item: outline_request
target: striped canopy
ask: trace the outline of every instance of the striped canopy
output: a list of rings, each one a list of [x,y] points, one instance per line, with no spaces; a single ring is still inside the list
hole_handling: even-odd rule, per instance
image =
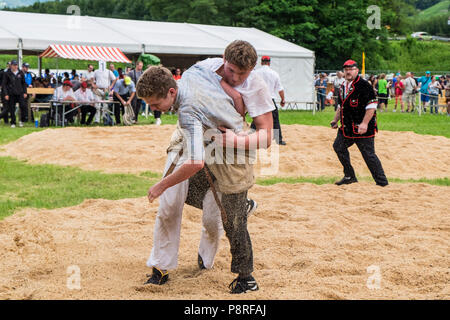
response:
[[[58,57],[67,59],[84,60],[97,61],[118,62],[129,63],[131,62],[124,54],[119,48],[111,47],[92,46],[70,45],[51,45],[39,56],[41,57],[54,58]]]

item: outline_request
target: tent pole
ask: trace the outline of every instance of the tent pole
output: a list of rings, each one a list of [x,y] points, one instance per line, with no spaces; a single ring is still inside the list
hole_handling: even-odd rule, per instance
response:
[[[41,77],[42,75],[42,59],[39,55],[38,57],[38,76]]]
[[[18,46],[18,60],[19,68],[21,68],[23,61],[23,44],[22,39],[19,39]]]

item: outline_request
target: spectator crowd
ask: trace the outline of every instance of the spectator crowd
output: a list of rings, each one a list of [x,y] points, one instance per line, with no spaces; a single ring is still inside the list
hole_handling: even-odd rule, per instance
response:
[[[29,70],[30,64],[24,63],[20,69],[16,59],[8,62],[5,69],[0,70],[1,100],[0,119],[15,129],[17,111],[19,111],[19,126],[22,127],[26,121],[34,121],[34,113],[28,111],[29,103],[48,103],[52,100],[54,107],[49,113],[49,118],[55,121],[55,115],[66,124],[73,124],[77,115],[80,119],[80,124],[89,125],[93,123],[119,124],[123,122],[127,107],[131,107],[132,113],[132,123],[138,123],[139,114],[145,115],[146,106],[144,101],[136,97],[136,86],[137,82],[144,71],[144,65],[142,61],[138,61],[134,68],[128,67],[124,70],[120,68],[116,69],[113,63],[103,70],[96,70],[92,64],[88,65],[86,71],[79,74],[74,70],[60,74],[51,73],[49,69],[45,69],[43,75],[37,76]],[[27,88],[53,88],[53,94],[41,93],[28,95]],[[156,126],[161,124],[161,112],[153,110]],[[182,75],[181,69],[176,67],[173,71],[174,79],[179,80]],[[63,118],[63,105],[64,104],[65,115]]]

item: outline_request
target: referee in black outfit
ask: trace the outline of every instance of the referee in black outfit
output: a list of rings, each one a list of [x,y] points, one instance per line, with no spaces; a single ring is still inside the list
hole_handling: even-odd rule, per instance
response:
[[[377,105],[377,100],[372,86],[365,80],[359,76],[359,70],[356,62],[352,60],[348,60],[343,65],[345,80],[341,86],[339,92],[339,106],[333,120],[330,124],[332,128],[338,128],[338,121],[342,122],[338,132],[333,147],[344,169],[344,178],[336,183],[338,185],[355,183],[357,179],[353,168],[351,164],[348,148],[356,143],[357,146],[377,185],[382,186],[388,185],[388,181],[385,175],[383,168],[379,159],[375,153],[374,142],[374,138],[377,131],[376,111]]]

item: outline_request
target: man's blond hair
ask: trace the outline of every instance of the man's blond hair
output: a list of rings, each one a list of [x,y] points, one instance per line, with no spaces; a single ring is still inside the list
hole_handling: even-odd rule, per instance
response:
[[[136,90],[136,94],[138,98],[142,99],[151,97],[162,98],[166,97],[170,88],[177,88],[177,84],[173,77],[172,73],[166,68],[161,66],[151,66],[142,74],[137,83]]]
[[[227,46],[224,53],[224,57],[226,61],[235,65],[241,69],[250,70],[248,69],[253,69],[256,65],[258,57],[255,49],[249,42],[241,40],[235,40]]]

